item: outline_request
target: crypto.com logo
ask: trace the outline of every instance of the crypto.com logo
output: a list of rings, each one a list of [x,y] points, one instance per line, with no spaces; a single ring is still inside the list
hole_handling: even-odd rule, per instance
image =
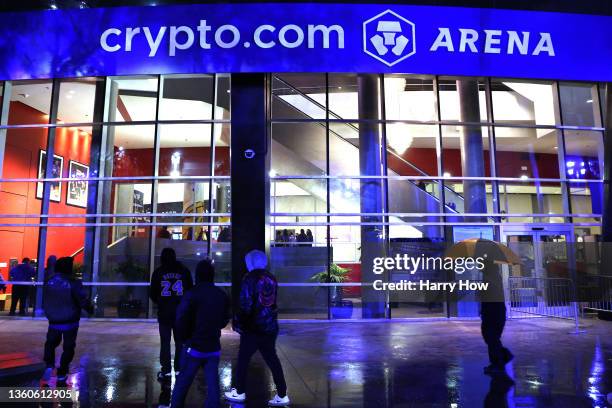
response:
[[[415,35],[415,24],[390,10],[386,10],[363,23],[363,44],[364,52],[387,65],[392,66],[407,58],[416,52]]]

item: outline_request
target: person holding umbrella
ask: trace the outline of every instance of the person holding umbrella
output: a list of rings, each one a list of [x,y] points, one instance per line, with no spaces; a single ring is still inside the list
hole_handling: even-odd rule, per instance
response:
[[[451,247],[446,253],[447,257],[455,258],[464,257],[482,258],[484,266],[482,270],[484,283],[488,283],[487,290],[480,293],[481,334],[488,348],[488,353],[490,364],[484,368],[484,373],[492,375],[505,373],[505,365],[511,361],[514,357],[510,350],[504,346],[501,340],[506,320],[506,311],[503,280],[500,269],[500,264],[520,264],[520,258],[508,248],[501,243],[481,238],[461,241]]]

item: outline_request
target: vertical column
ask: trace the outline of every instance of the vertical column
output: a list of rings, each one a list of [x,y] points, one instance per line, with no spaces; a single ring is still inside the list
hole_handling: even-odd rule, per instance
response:
[[[464,126],[461,135],[460,143],[462,172],[463,177],[485,177],[485,165],[483,157],[483,142],[481,126]],[[461,122],[480,123],[480,113],[478,87],[478,80],[461,79],[456,81],[460,104],[460,118]],[[481,180],[466,180],[463,182],[464,194],[464,213],[486,213],[487,209],[486,202],[486,193],[485,182]],[[470,217],[468,221],[478,221]]]
[[[605,130],[604,133],[604,172],[603,176],[604,190],[604,199],[602,211],[602,234],[601,239],[602,243],[601,252],[600,274],[605,275],[611,275],[610,265],[612,265],[612,254],[609,250],[612,242],[612,188],[611,184],[612,172],[612,83],[606,83],[603,108],[604,118],[603,122]]]
[[[12,92],[12,83],[9,81],[4,82],[1,106],[0,117],[0,126],[6,126],[8,123],[8,119],[10,104],[10,99]],[[0,129],[0,178],[4,177],[3,176],[3,163],[5,152],[7,129],[3,128],[5,129]]]
[[[462,177],[485,177],[485,168],[482,131],[480,125],[467,125],[462,128],[460,141]],[[460,107],[460,122],[465,123],[481,123],[479,102],[478,81],[473,79],[461,79],[456,81]],[[484,180],[463,180],[464,213],[487,213],[486,196],[486,185]],[[449,305],[450,313],[458,316],[478,316],[478,310],[474,293],[453,304]],[[463,219],[468,222],[486,222],[486,217],[467,217]],[[458,279],[458,274],[452,278]]]
[[[103,139],[104,133],[103,126],[100,124],[103,120],[106,89],[106,79],[96,81],[95,88],[95,92],[92,133],[92,137],[90,151],[90,170],[89,178],[99,177],[99,165],[102,154]],[[95,244],[97,231],[97,227],[87,227],[85,233],[84,256],[84,281],[91,281],[94,274],[94,270],[93,266],[96,261],[95,252]],[[88,185],[87,213],[88,215],[97,213],[98,206],[97,204],[99,181],[90,181]],[[86,223],[96,223],[96,217],[86,217]]]
[[[605,89],[605,93],[603,110],[605,115],[604,120],[604,175],[603,179],[604,183],[604,198],[602,226],[602,242],[612,242],[612,190],[611,186],[612,170],[612,83],[607,83]]]
[[[267,113],[267,80],[265,74],[231,74],[231,103],[232,115],[231,138],[231,176],[232,240],[231,244],[232,256],[232,293],[235,307],[238,300],[241,281],[246,269],[243,257],[251,250],[256,249],[269,251],[269,177],[268,173],[270,161]]]
[[[39,236],[37,256],[37,282],[44,282],[44,277],[46,262],[47,227],[41,226],[39,229]],[[53,161],[55,146],[55,142],[56,128],[53,126],[48,128],[48,133],[46,153],[46,163],[44,177],[47,179],[53,178]],[[54,78],[52,88],[50,113],[49,116],[49,124],[55,125],[57,121],[60,87],[60,80]],[[49,212],[50,202],[51,182],[43,182],[43,196],[41,206],[41,215],[47,215]],[[35,315],[40,317],[43,313],[42,306],[42,290],[38,289],[36,293]],[[48,218],[40,217],[40,224],[48,224]]]
[[[358,99],[359,119],[366,121],[359,124],[359,163],[361,176],[370,176],[379,177],[383,175],[382,145],[382,125],[375,121],[380,119],[381,106],[380,102],[381,86],[379,75],[358,75]],[[377,225],[361,225],[361,250],[362,282],[369,284],[380,277],[372,272],[373,258],[385,256],[385,236],[382,216],[361,216],[361,223],[381,223]],[[380,177],[371,179],[362,179],[360,186],[360,212],[365,213],[382,213],[385,207],[383,181]],[[362,318],[384,318],[386,307],[385,301],[386,297],[384,291],[377,291],[365,285],[362,289]]]

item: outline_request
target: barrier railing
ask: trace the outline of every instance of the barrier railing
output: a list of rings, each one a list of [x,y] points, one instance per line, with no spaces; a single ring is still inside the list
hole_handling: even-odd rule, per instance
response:
[[[510,305],[510,318],[529,317],[549,317],[565,319],[577,320],[579,316],[575,295],[575,286],[571,279],[565,278],[516,277],[509,277]]]
[[[579,294],[581,313],[591,312],[612,312],[612,276],[606,275],[598,275],[582,274],[578,276],[578,292]]]

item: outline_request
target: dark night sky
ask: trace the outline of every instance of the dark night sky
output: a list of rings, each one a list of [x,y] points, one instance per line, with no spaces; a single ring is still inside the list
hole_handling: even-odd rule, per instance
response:
[[[591,14],[612,15],[612,0],[488,0],[416,0],[412,1],[384,0],[371,0],[370,3],[403,4],[476,7],[487,8],[500,8],[528,10],[540,10]],[[87,7],[106,7],[126,5],[149,5],[153,4],[160,5],[166,4],[211,3],[246,3],[259,1],[246,1],[242,0],[230,1],[174,0],[78,0],[0,0],[0,11],[19,11],[37,9],[49,9],[52,2],[56,4],[58,8],[79,8],[82,3]],[[332,1],[310,1],[324,3],[368,3],[368,1],[358,2],[350,2],[338,0]],[[291,2],[279,0],[276,2]]]

